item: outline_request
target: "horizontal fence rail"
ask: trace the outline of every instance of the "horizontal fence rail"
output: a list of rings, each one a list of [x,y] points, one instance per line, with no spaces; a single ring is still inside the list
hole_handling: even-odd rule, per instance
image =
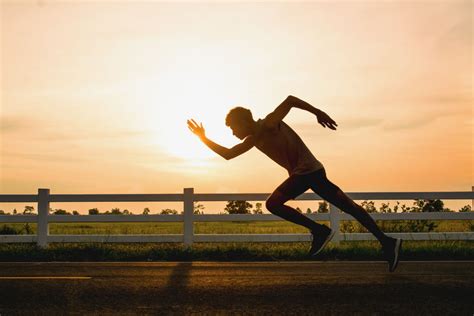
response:
[[[43,248],[53,242],[168,242],[183,243],[190,247],[193,242],[299,242],[310,241],[310,234],[194,234],[194,222],[266,221],[279,221],[283,218],[270,214],[218,214],[194,214],[194,202],[225,201],[235,200],[258,201],[265,201],[270,194],[251,193],[239,194],[195,194],[193,188],[185,188],[182,194],[50,194],[50,189],[39,189],[37,195],[0,195],[0,203],[7,202],[36,202],[38,206],[38,215],[0,215],[0,223],[37,223],[37,235],[0,235],[0,243],[36,243]],[[180,215],[68,215],[49,215],[49,206],[51,202],[182,202],[184,206],[184,212]],[[70,223],[72,222],[182,222],[184,226],[184,234],[128,235],[49,235],[49,223]],[[474,186],[472,191],[446,192],[379,192],[347,193],[353,200],[396,200],[437,199],[474,200]],[[351,215],[342,212],[330,203],[329,213],[306,214],[310,219],[329,221],[331,228],[336,231],[333,242],[344,240],[352,241],[361,240],[375,240],[374,235],[367,233],[341,233],[339,227],[340,221],[355,220]],[[422,212],[420,213],[369,213],[376,220],[474,220],[474,212]],[[410,240],[474,240],[474,232],[458,232],[408,233],[388,233],[388,235]],[[304,193],[295,200],[323,200],[316,193]]]

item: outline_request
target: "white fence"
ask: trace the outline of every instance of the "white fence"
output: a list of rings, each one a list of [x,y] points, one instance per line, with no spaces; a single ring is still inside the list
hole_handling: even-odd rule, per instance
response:
[[[194,234],[194,222],[256,221],[274,221],[283,219],[271,214],[250,215],[193,215],[194,202],[239,200],[256,201],[264,201],[270,194],[204,194],[194,193],[194,188],[185,188],[182,194],[51,194],[49,189],[39,189],[37,195],[0,195],[0,203],[7,202],[36,202],[38,206],[38,215],[0,215],[0,223],[32,222],[37,223],[37,235],[0,235],[0,243],[35,242],[41,247],[45,247],[52,242],[178,242],[190,246],[194,242],[285,242],[310,241],[310,234]],[[49,206],[51,202],[146,202],[144,201],[163,202],[184,202],[184,215],[77,215],[49,215]],[[86,222],[183,222],[184,228],[184,234],[131,235],[49,235],[49,226],[51,222],[55,223]],[[474,200],[474,192],[469,191],[461,192],[401,192],[347,193],[353,200],[394,200],[437,199]],[[433,213],[424,212],[420,213],[370,213],[375,220],[474,220],[474,212],[441,212]],[[341,240],[371,240],[375,238],[369,233],[340,233],[339,224],[341,220],[353,220],[352,216],[345,214],[331,204],[329,213],[308,214],[307,216],[315,220],[330,221],[330,225],[336,232],[333,241],[337,242]],[[437,233],[389,233],[390,236],[396,236],[409,240],[474,240],[474,232],[439,232]],[[322,200],[316,193],[306,193],[299,196],[296,200]]]

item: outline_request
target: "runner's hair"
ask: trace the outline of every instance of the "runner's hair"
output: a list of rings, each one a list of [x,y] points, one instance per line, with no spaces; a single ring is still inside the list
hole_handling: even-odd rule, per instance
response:
[[[235,107],[229,111],[226,117],[226,125],[229,126],[232,124],[241,122],[246,121],[253,120],[253,118],[252,114],[250,110],[242,107]]]

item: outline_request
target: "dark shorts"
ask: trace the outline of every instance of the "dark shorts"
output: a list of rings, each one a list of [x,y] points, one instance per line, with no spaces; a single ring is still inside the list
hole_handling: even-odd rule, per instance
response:
[[[309,189],[311,189],[316,193],[321,196],[326,196],[331,193],[335,192],[335,190],[340,190],[338,187],[328,180],[325,169],[323,168],[308,174],[299,175],[297,174],[292,175],[287,179],[280,185],[274,190],[279,192],[288,198],[293,199],[300,195]]]

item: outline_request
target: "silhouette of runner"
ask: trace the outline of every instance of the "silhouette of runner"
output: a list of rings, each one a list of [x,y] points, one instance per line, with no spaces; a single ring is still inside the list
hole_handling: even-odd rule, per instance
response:
[[[299,98],[290,95],[272,112],[263,119],[254,120],[251,111],[242,107],[237,107],[230,110],[226,117],[226,125],[232,129],[233,135],[242,140],[242,142],[230,148],[223,147],[206,137],[203,125],[197,123],[192,119],[187,121],[188,127],[205,144],[212,150],[227,160],[232,159],[248,151],[254,146],[288,171],[289,176],[270,196],[266,202],[267,209],[272,213],[284,219],[309,229],[312,235],[312,244],[309,253],[312,257],[320,252],[331,239],[335,232],[325,225],[319,224],[284,203],[295,198],[309,189],[313,190],[318,195],[341,210],[351,215],[372,233],[381,244],[384,255],[389,264],[389,271],[393,272],[397,267],[402,240],[389,237],[380,230],[376,223],[364,209],[350,198],[336,185],[327,178],[324,166],[314,156],[296,133],[283,120],[293,107],[305,110],[315,115],[319,123],[324,127],[336,130],[337,123],[325,113]]]

